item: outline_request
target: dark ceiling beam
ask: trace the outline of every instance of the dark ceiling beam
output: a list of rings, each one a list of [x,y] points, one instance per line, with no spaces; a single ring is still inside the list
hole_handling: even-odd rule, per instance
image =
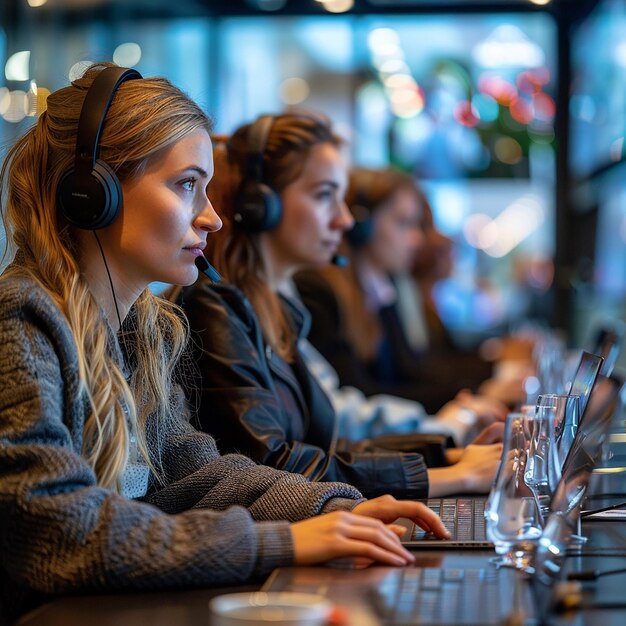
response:
[[[120,17],[169,19],[206,16],[213,17],[310,15],[332,17],[319,2],[312,0],[288,0],[282,9],[270,12],[259,9],[252,0],[159,0],[134,2],[130,0],[115,0],[98,7],[79,7],[63,8],[57,3],[36,9],[38,16],[44,18],[53,12],[62,14],[69,25],[86,20],[116,19]],[[585,18],[599,2],[598,0],[553,0],[549,5],[539,6],[525,0],[356,0],[353,9],[344,15],[355,15],[378,14],[384,15],[457,14],[525,12],[546,12],[554,15],[556,19],[573,23]],[[25,0],[3,0],[1,13],[2,25],[7,29],[19,24],[32,9],[25,7]]]
[[[548,5],[542,6],[536,5],[527,0],[400,0],[355,0],[354,7],[348,12],[340,15],[388,14],[395,15],[409,14],[414,15],[425,14],[456,14],[528,12],[545,12],[550,13],[561,19],[574,22],[585,18],[594,7],[598,5],[599,0],[554,0]],[[255,8],[253,0],[196,0],[197,4],[202,7],[211,15],[229,17],[248,15],[262,16],[275,15],[333,15],[326,11],[320,3],[313,0],[288,0],[282,9],[270,12]]]

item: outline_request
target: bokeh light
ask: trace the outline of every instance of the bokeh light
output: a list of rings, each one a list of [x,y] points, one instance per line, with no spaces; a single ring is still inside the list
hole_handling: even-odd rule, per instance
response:
[[[472,101],[464,101],[458,103],[455,108],[454,115],[457,122],[467,127],[475,127],[479,121],[479,115],[477,110],[473,106]]]
[[[10,106],[11,98],[10,92],[8,88],[4,87],[0,87],[0,115],[4,115]]]
[[[506,164],[513,165],[519,162],[522,157],[522,149],[519,143],[514,139],[510,137],[504,137],[504,136],[497,139],[494,144],[494,153],[497,159]]]
[[[551,121],[554,119],[556,112],[556,106],[554,101],[551,96],[543,92],[533,95],[533,103],[535,118],[540,121]]]
[[[352,9],[354,5],[354,0],[322,0],[323,7],[330,13],[343,13],[348,11]]]
[[[80,78],[84,73],[94,62],[89,60],[84,60],[76,63],[69,69],[68,76],[70,83]]]
[[[470,245],[481,250],[487,245],[491,245],[497,237],[497,229],[493,230],[493,221],[488,215],[481,213],[477,213],[468,216],[463,225],[463,234]],[[488,233],[485,235],[485,230]]]
[[[133,67],[140,61],[142,54],[141,48],[137,43],[129,42],[118,45],[113,54],[113,61],[118,65],[125,67]]]
[[[16,123],[22,121],[27,115],[29,108],[29,101],[27,93],[21,90],[15,90],[10,92],[10,99],[8,108],[3,114],[3,118],[7,121]]]
[[[478,80],[478,88],[480,92],[489,96],[503,106],[509,106],[518,96],[517,89],[512,83],[496,74],[482,74]]]
[[[7,80],[22,81],[26,81],[30,79],[29,71],[30,51],[21,51],[15,53],[9,57],[5,65],[5,76]]]
[[[287,79],[282,82],[279,88],[280,97],[283,102],[288,105],[296,105],[302,103],[309,96],[310,90],[309,84],[303,79],[299,77],[293,77]]]
[[[528,125],[534,118],[533,104],[524,98],[518,97],[511,102],[509,109],[511,117],[517,122],[522,125]]]
[[[473,108],[477,113],[480,123],[487,123],[495,121],[497,119],[499,111],[499,105],[492,97],[486,94],[479,93],[472,96],[472,104]]]

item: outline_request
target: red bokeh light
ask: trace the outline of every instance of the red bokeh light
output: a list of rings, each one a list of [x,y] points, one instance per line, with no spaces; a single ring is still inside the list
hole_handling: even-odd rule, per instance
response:
[[[517,98],[510,104],[510,113],[512,118],[519,123],[523,125],[528,125],[534,119],[534,113],[532,103],[523,98]]]
[[[470,101],[461,101],[455,106],[454,117],[457,122],[467,127],[474,127],[480,122],[479,116],[477,111]]]
[[[508,81],[498,76],[492,75],[484,75],[479,78],[478,83],[478,88],[481,92],[490,96],[500,104],[504,106],[508,106],[517,98],[518,94],[516,87]]]

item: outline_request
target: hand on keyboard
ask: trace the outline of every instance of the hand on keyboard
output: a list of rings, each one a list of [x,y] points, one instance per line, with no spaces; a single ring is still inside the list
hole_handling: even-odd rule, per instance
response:
[[[291,524],[291,530],[293,539],[295,564],[308,565],[326,562],[337,558],[348,557],[354,559],[357,564],[376,562],[387,565],[403,566],[414,562],[415,557],[402,546],[395,529],[388,526],[378,519],[341,511],[337,511]]]
[[[449,538],[450,534],[437,514],[422,503],[411,501],[399,501],[388,494],[359,504],[353,509],[354,513],[378,519],[386,524],[390,524],[400,517],[407,518],[426,531],[432,533],[436,536],[445,539]]]

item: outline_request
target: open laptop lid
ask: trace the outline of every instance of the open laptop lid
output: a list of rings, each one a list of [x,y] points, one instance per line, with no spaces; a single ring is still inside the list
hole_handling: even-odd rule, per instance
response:
[[[603,357],[587,352],[583,352],[577,369],[573,378],[570,390],[568,395],[576,395],[580,396],[580,410],[581,420],[585,413],[589,397],[599,374],[603,363]]]
[[[615,377],[599,376],[589,400],[586,414],[580,425],[574,442],[565,461],[561,477],[552,499],[549,516],[533,560],[536,577],[540,583],[549,584],[557,579],[568,542],[576,531],[579,509],[586,491],[592,471],[597,463],[613,415],[619,405],[622,381]]]
[[[461,506],[470,511],[460,508],[454,519],[453,525],[460,524],[464,525],[472,524],[471,537],[467,536],[461,538],[454,536],[449,540],[441,540],[430,535],[414,537],[415,525],[405,520],[398,521],[408,529],[407,535],[403,540],[403,545],[410,549],[491,549],[494,545],[485,538],[484,521],[476,523],[472,510],[481,505],[483,511],[487,496],[479,496],[470,499],[466,498],[444,498],[443,503],[439,505],[442,510],[447,506],[451,506],[454,500],[464,502]],[[580,395],[580,421],[582,422],[589,398],[598,377],[602,362],[602,358],[587,352],[583,352],[571,384],[570,395]],[[429,506],[437,511],[436,506],[431,506],[429,501]],[[474,529],[481,531],[474,535]],[[476,517],[483,518],[482,514]]]

